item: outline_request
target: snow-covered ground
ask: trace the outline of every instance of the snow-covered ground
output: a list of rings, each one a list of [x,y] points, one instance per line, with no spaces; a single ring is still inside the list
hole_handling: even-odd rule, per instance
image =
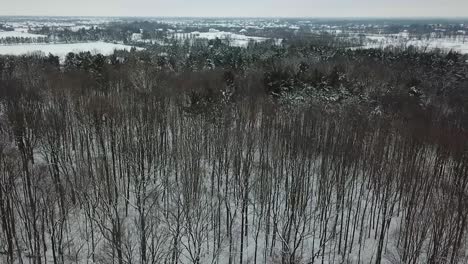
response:
[[[78,26],[74,26],[67,28],[70,30],[74,32],[77,32],[82,29],[86,30],[90,30],[92,27],[93,26],[81,25],[76,25]]]
[[[428,41],[426,40],[412,40],[408,41],[407,45],[411,45],[422,48],[426,48],[430,50],[437,49],[437,48],[446,51],[450,51],[450,50],[458,52],[464,54],[468,54],[468,40],[465,42],[456,41],[448,39],[432,39]]]
[[[0,39],[5,38],[12,37],[17,38],[15,37],[22,38],[33,38],[31,39],[44,38],[48,36],[36,34],[32,34],[19,31],[0,31]]]
[[[108,55],[112,54],[116,50],[130,50],[132,46],[102,42],[90,42],[86,43],[58,44],[29,44],[7,45],[0,45],[0,55],[21,55],[34,53],[39,52],[46,54],[46,55],[50,53],[63,59],[70,52],[84,52],[89,51],[95,53],[100,53],[104,55]],[[142,48],[136,48],[139,50]]]
[[[439,49],[447,52],[452,51],[458,52],[462,54],[468,54],[468,37],[464,38],[463,37],[455,38],[434,38],[422,39],[410,38],[402,36],[388,35],[367,35],[366,38],[368,41],[359,49],[382,48],[393,46],[398,47],[406,47],[413,46],[421,49],[430,51],[431,50]]]
[[[252,41],[255,42],[263,42],[269,39],[267,38],[260,37],[241,35],[243,34],[238,34],[230,32],[212,30],[209,32],[202,32],[180,33],[176,33],[172,36],[177,39],[184,39],[188,38],[193,39],[193,38],[198,39],[205,39],[212,40],[218,38],[218,39],[229,40],[232,46],[245,47]]]

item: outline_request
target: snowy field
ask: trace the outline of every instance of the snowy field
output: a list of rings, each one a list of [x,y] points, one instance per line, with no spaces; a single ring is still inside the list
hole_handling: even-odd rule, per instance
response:
[[[31,39],[43,38],[48,37],[44,35],[25,33],[27,32],[15,31],[0,31],[0,39],[5,38],[11,37],[16,38],[16,37],[21,38],[33,38]]]
[[[34,53],[38,52],[46,54],[46,55],[50,53],[63,59],[64,59],[67,54],[71,52],[75,52],[76,53],[89,51],[93,53],[100,53],[104,55],[108,55],[112,54],[116,50],[130,50],[132,46],[102,42],[90,42],[86,43],[58,44],[29,44],[7,45],[0,45],[0,55],[22,55]],[[141,50],[141,47],[136,49]]]
[[[468,54],[468,37],[464,38],[441,38],[417,39],[411,39],[403,36],[385,35],[369,35],[365,38],[369,41],[367,41],[364,46],[358,48],[361,49],[366,49],[375,48],[375,49],[388,47],[392,46],[397,47],[406,47],[413,46],[425,50],[429,51],[439,49],[446,52],[453,51],[458,52],[462,54]]]
[[[226,40],[230,40],[230,44],[233,46],[242,47],[246,47],[251,41],[259,43],[268,40],[268,38],[249,36],[234,33],[230,32],[218,31],[212,31],[208,32],[202,32],[180,33],[176,33],[172,36],[176,39],[184,39],[188,38],[195,39],[205,39],[212,40],[216,38]]]
[[[431,39],[429,40],[410,40],[405,44],[408,46],[413,46],[429,50],[440,49],[446,51],[450,51],[450,50],[458,52],[462,54],[468,54],[468,41],[464,42],[456,40],[444,39]]]

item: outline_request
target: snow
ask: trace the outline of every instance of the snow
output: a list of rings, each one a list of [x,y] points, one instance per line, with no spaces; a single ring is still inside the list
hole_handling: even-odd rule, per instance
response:
[[[24,28],[14,28],[14,31],[25,33],[29,33],[28,32],[29,29],[26,27],[22,27]]]
[[[189,37],[212,40],[217,38],[220,39],[229,39],[231,42],[231,46],[246,47],[250,41],[259,42],[263,42],[269,39],[268,38],[260,37],[248,36],[234,33],[230,32],[218,31],[210,30],[210,32],[194,32],[190,33],[174,34],[173,37],[177,39],[183,39]]]
[[[366,35],[368,42],[363,45],[362,47],[358,47],[359,49],[382,48],[393,46],[398,47],[406,47],[413,46],[427,51],[438,49],[442,50],[446,52],[451,51],[451,50],[463,54],[468,54],[468,38],[438,38],[418,39],[414,38],[410,39],[407,39],[407,36],[395,35]]]
[[[407,39],[411,36],[409,34],[406,30],[397,34],[396,35],[396,36],[402,38]]]
[[[383,35],[367,35],[366,37],[371,40],[374,41],[385,41],[385,40],[387,37]]]
[[[93,27],[92,26],[88,26],[80,25],[79,26],[75,26],[69,27],[69,31],[70,30],[74,32],[77,32],[83,29],[85,30],[89,30]]]
[[[451,50],[464,54],[468,54],[468,41],[466,42],[460,42],[452,40],[444,39],[433,39],[428,41],[426,40],[412,40],[407,42],[407,46],[412,45],[421,48],[426,48],[430,50],[436,49],[440,49],[445,51],[449,51]]]
[[[137,41],[142,40],[143,35],[140,33],[133,33],[131,37],[132,41]]]
[[[11,37],[26,38],[44,38],[48,36],[43,35],[26,33],[21,31],[0,31],[0,39],[5,38]]]
[[[116,50],[130,50],[131,46],[121,44],[117,44],[102,42],[90,42],[86,43],[58,44],[38,44],[4,45],[0,45],[0,55],[21,55],[28,54],[36,52],[41,52],[45,54],[49,54],[50,53],[63,59],[68,53],[73,52],[77,53],[80,52],[84,52],[88,51],[96,53],[100,53],[104,55],[108,55],[112,54]],[[136,48],[139,50],[142,48]]]

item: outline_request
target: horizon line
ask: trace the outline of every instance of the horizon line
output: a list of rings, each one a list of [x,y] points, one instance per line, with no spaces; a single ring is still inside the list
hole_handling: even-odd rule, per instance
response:
[[[0,14],[0,17],[19,17],[17,18],[26,17],[41,17],[48,18],[46,17],[55,18],[156,18],[169,19],[174,18],[181,19],[185,18],[192,19],[200,19],[204,18],[209,19],[252,19],[342,19],[344,20],[349,19],[353,20],[366,19],[408,19],[413,20],[436,19],[451,20],[468,19],[468,16],[335,16],[288,16],[210,16],[212,15],[204,16],[183,16],[179,15],[163,16],[157,15],[153,16],[139,15],[4,15]]]

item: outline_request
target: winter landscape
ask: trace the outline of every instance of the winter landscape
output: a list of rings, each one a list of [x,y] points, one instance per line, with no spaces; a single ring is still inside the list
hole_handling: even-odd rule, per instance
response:
[[[315,263],[430,264],[468,264],[468,17],[468,3],[452,0],[439,4],[417,0],[406,1],[404,8],[395,8],[396,2],[385,0],[373,5],[366,1],[278,1],[252,0],[186,3],[180,0],[168,1],[61,1],[7,0],[0,10],[0,264],[216,264],[311,264]]]

